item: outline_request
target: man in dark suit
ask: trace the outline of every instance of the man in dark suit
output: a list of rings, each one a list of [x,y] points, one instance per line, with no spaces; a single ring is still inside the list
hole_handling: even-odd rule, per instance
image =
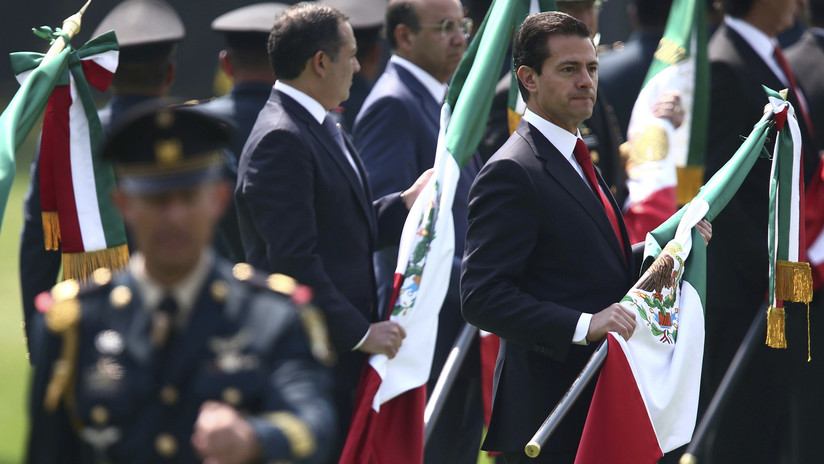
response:
[[[229,11],[218,17],[211,24],[212,29],[223,34],[227,47],[219,53],[220,67],[232,81],[233,87],[229,94],[197,106],[197,109],[224,120],[235,129],[230,153],[226,156],[226,178],[233,186],[236,182],[238,158],[261,109],[268,98],[276,78],[269,62],[267,47],[269,31],[277,15],[289,8],[288,4],[269,2],[249,5]],[[233,262],[242,262],[245,258],[237,222],[237,215],[233,202],[227,209],[216,231],[215,248],[220,255]]]
[[[769,261],[767,244],[768,194],[771,160],[762,158],[757,160],[741,187],[714,223],[714,246],[707,250],[706,344],[702,380],[702,403],[706,405],[717,387],[753,319],[764,301],[768,288]],[[711,65],[711,89],[705,179],[709,178],[731,157],[763,113],[767,100],[762,84],[774,89],[791,88],[791,79],[776,56],[776,35],[792,25],[796,0],[765,2],[750,0],[728,0],[723,3],[726,16],[710,41],[708,53]],[[743,376],[740,388],[732,395],[703,462],[779,462],[789,451],[792,430],[788,395],[779,395],[777,391],[792,391],[793,359],[806,359],[806,345],[803,341],[806,324],[805,310],[792,306],[787,309],[788,350],[775,350],[760,344]],[[803,139],[804,173],[809,177],[817,163],[818,157],[805,122],[799,92],[790,90],[789,97],[800,123]]]
[[[353,135],[367,171],[375,196],[381,196],[403,188],[411,183],[423,172],[433,166],[438,139],[441,106],[450,80],[466,48],[466,39],[471,27],[458,0],[393,0],[388,6],[386,20],[387,39],[393,52],[385,70],[372,89],[355,121]],[[429,462],[476,463],[483,426],[477,350],[472,351],[477,354],[466,361],[451,391],[427,446],[425,460]],[[474,157],[461,171],[452,208],[455,232],[455,247],[450,284],[439,316],[438,333],[428,387],[431,393],[453,344],[465,323],[460,312],[459,278],[466,226],[468,191],[478,170],[478,162]],[[398,247],[390,247],[375,254],[380,311],[387,311],[398,254]]]
[[[219,121],[188,109],[160,108],[141,111],[113,130],[102,154],[113,161],[119,182],[113,196],[140,249],[133,257],[127,271],[115,275],[101,267],[85,285],[70,280],[57,285],[50,294],[38,296],[40,341],[31,397],[31,427],[28,446],[28,463],[236,462],[251,463],[266,461],[319,462],[325,457],[333,439],[335,423],[331,394],[331,373],[316,359],[302,324],[302,311],[291,300],[306,303],[290,277],[260,275],[248,265],[233,266],[210,251],[211,236],[224,207],[231,199],[231,187],[222,180],[222,150],[229,148],[229,133]]]
[[[271,63],[278,78],[269,99],[259,115],[241,156],[235,194],[242,239],[248,263],[267,271],[284,273],[313,288],[318,305],[325,313],[330,326],[332,341],[339,358],[335,373],[335,400],[339,410],[341,440],[346,436],[358,377],[367,354],[381,353],[394,358],[405,334],[401,326],[392,321],[379,321],[372,254],[374,250],[398,240],[408,210],[428,176],[423,177],[409,190],[388,195],[373,203],[368,178],[355,148],[327,113],[347,98],[352,76],[359,69],[353,30],[340,12],[328,6],[312,3],[301,3],[285,11],[273,26],[269,41]]]
[[[99,111],[99,116],[104,132],[125,112],[136,105],[163,99],[167,95],[176,75],[176,66],[172,57],[177,43],[184,37],[185,30],[180,17],[172,7],[161,1],[128,0],[119,4],[109,12],[91,36],[95,37],[110,30],[116,31],[120,49],[118,67],[111,84],[112,98],[104,108]],[[39,149],[31,166],[31,182],[24,201],[24,222],[21,234],[20,253],[20,276],[24,313],[30,350],[36,347],[28,325],[35,311],[34,300],[37,295],[50,289],[57,281],[62,259],[60,250],[46,250],[41,213],[39,155]]]
[[[601,177],[594,172],[590,158],[573,159],[573,151],[586,152],[577,126],[591,115],[596,98],[598,61],[588,26],[564,13],[550,12],[528,16],[518,33],[513,52],[514,64],[527,110],[516,131],[482,169],[470,191],[469,222],[461,283],[464,316],[468,322],[502,337],[495,374],[492,418],[483,449],[503,452],[507,463],[530,462],[573,463],[593,388],[580,399],[536,461],[526,457],[522,449],[571,384],[595,347],[587,343],[601,340],[609,330],[629,339],[636,325],[633,313],[616,302],[624,296],[638,274],[619,208]],[[596,185],[585,179],[598,179]]]

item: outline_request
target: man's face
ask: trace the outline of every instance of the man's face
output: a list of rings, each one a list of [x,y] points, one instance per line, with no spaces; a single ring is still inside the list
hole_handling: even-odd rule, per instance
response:
[[[225,185],[216,183],[206,183],[187,189],[155,194],[131,194],[120,191],[116,192],[116,200],[133,237],[144,256],[148,270],[162,275],[177,274],[185,275],[196,265],[203,249],[210,245],[214,228],[225,207],[228,196],[228,189]]]
[[[598,62],[595,49],[590,39],[578,36],[552,35],[548,40],[550,56],[543,62],[540,76],[523,66],[519,72],[520,76],[531,93],[527,105],[534,113],[575,134],[578,126],[592,115],[598,81]]]
[[[460,2],[456,0],[421,0],[415,3],[415,11],[418,16],[420,28],[418,32],[410,32],[409,60],[426,71],[442,83],[448,82],[458,65],[466,49],[466,38],[460,27],[461,21],[464,17],[463,9]],[[452,21],[448,31],[444,35],[442,26],[444,21]]]
[[[327,74],[325,79],[328,84],[330,102],[331,106],[327,107],[327,110],[336,107],[342,102],[348,100],[352,81],[352,76],[360,70],[360,66],[356,57],[357,45],[352,27],[348,22],[343,22],[339,24],[339,32],[341,39],[341,46],[337,54],[336,60],[327,60]]]
[[[593,35],[598,32],[598,22],[599,6],[596,1],[577,2],[557,2],[558,11],[565,13],[585,23],[590,29]]]

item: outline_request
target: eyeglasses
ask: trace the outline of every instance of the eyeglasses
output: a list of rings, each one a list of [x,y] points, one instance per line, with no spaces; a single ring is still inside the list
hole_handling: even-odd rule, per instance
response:
[[[470,18],[464,18],[459,21],[460,22],[449,19],[444,19],[438,23],[434,24],[421,24],[420,27],[425,28],[440,29],[441,36],[445,37],[459,31],[466,37],[468,37],[472,30],[473,22]]]

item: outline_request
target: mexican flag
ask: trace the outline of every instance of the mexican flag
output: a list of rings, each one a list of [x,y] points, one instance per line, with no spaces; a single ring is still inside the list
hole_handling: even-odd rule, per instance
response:
[[[631,338],[626,340],[612,333],[608,334],[608,355],[596,386],[575,464],[615,463],[654,464],[663,454],[689,442],[695,427],[703,353],[706,270],[706,250],[704,242],[694,225],[703,218],[713,221],[740,186],[762,151],[770,126],[775,123],[783,136],[789,136],[800,145],[800,133],[790,105],[773,92],[769,97],[772,108],[756,125],[745,142],[725,166],[712,177],[693,200],[647,236],[643,275],[620,302],[637,313],[637,327]],[[771,185],[763,185],[784,193],[773,196],[774,222],[766,225],[772,230],[798,232],[799,216],[798,174],[801,158],[800,150],[779,142],[773,158],[785,166],[783,180],[776,175]],[[782,240],[776,239],[770,250],[792,249],[792,246],[777,246]],[[792,243],[791,234],[781,232],[785,244]],[[798,256],[790,252],[787,256],[791,259]]]
[[[6,136],[1,150],[9,179],[14,171],[14,153],[41,113],[45,110],[40,149],[40,179],[44,234],[47,249],[63,249],[64,278],[85,278],[98,268],[103,266],[115,269],[125,266],[129,256],[122,219],[111,201],[111,192],[114,188],[114,174],[110,163],[102,161],[97,154],[103,142],[104,137],[92,96],[91,86],[103,92],[112,80],[118,61],[118,44],[113,31],[93,39],[76,51],[68,46],[55,58],[42,65],[43,54],[23,52],[11,54],[12,68],[22,86],[3,115],[0,128]],[[54,39],[57,35],[47,28],[41,28],[39,35]]]
[[[676,211],[677,207],[690,201],[703,183],[703,165],[706,140],[706,116],[708,112],[708,97],[709,67],[707,55],[707,41],[705,5],[704,0],[675,0],[672,5],[665,32],[658,46],[644,84],[634,106],[628,129],[627,142],[622,148],[626,159],[628,196],[624,217],[631,243],[642,241],[647,233],[659,225]],[[653,107],[660,96],[675,92],[679,94],[684,111],[682,124],[676,129],[668,119],[655,117]]]
[[[426,384],[430,373],[438,326],[438,314],[447,291],[454,251],[454,234],[452,206],[461,167],[468,162],[480,142],[490,109],[497,79],[490,69],[500,69],[519,13],[525,16],[529,5],[526,0],[495,0],[454,75],[441,113],[440,130],[434,166],[434,173],[409,212],[401,237],[390,318],[402,324],[407,334],[396,357],[389,361],[385,355],[373,355],[362,372],[352,422],[339,463],[419,463],[423,461],[424,410],[426,397]]]

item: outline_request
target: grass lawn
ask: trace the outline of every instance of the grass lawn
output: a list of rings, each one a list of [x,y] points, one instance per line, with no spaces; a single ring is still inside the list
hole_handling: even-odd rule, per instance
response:
[[[20,293],[18,265],[19,239],[22,222],[22,203],[29,181],[28,171],[29,161],[18,159],[18,171],[8,203],[0,232],[0,294],[5,303],[0,311],[0,406],[0,464],[16,464],[22,462],[23,442],[27,432],[26,402],[30,368],[26,356],[27,351],[24,341],[24,333],[21,325],[23,316]]]

